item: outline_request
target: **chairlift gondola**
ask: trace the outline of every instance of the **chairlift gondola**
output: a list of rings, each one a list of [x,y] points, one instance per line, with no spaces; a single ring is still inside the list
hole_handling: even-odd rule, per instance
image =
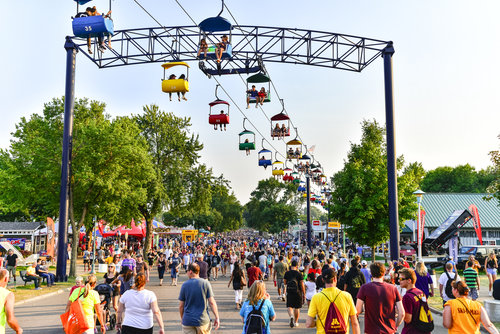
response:
[[[246,118],[244,118],[243,122],[243,126],[244,130],[243,131],[239,133],[239,150],[245,150],[247,153],[248,156],[250,152],[250,150],[255,150],[256,145],[255,144],[255,133],[252,131],[246,129],[245,124]]]
[[[224,130],[226,130],[226,125],[229,124],[229,114],[230,104],[227,102],[218,98],[217,94],[217,90],[219,85],[216,85],[215,94],[216,100],[210,103],[209,104],[210,108],[209,115],[209,124],[214,125],[214,129],[217,130],[217,125],[219,125],[221,132],[223,128],[222,125],[224,125]],[[213,113],[213,107],[217,106],[217,110],[221,106],[222,108],[219,113]],[[224,109],[226,109],[226,113],[225,114]]]
[[[200,47],[203,38],[206,44],[206,58],[218,60],[219,63],[221,59],[232,59],[232,48],[231,43],[233,26],[230,21],[219,15],[221,15],[224,9],[224,1],[222,1],[222,9],[216,17],[211,17],[204,20],[197,26],[200,28]],[[205,54],[204,49],[203,52]],[[217,53],[221,52],[221,54]]]
[[[189,76],[189,65],[185,62],[170,62],[161,65],[164,70],[164,75],[162,81],[162,91],[166,93],[184,93],[189,92],[189,84],[188,80]],[[170,74],[168,79],[166,75],[166,71],[176,66],[186,66],[186,74],[181,74],[178,79],[174,74]]]
[[[263,167],[266,168],[271,165],[272,165],[272,160],[271,162],[272,157],[272,153],[270,150],[266,149],[265,149],[263,144],[264,142],[264,137],[262,140],[262,150],[260,150],[258,154],[259,158],[258,165]]]
[[[72,19],[72,24],[73,34],[77,37],[89,39],[89,53],[92,53],[90,47],[90,38],[99,38],[100,44],[104,44],[103,39],[105,36],[110,37],[114,34],[114,25],[111,16],[111,0],[109,2],[109,9],[108,14],[96,15],[97,12],[94,5],[94,7],[88,7],[89,11],[80,11],[80,5],[84,5],[92,0],[74,0],[77,4],[77,14]]]
[[[283,171],[284,163],[281,161],[277,160],[277,152],[275,152],[275,160],[272,164],[273,166],[272,175],[277,177],[279,180],[284,174],[284,169]]]
[[[271,81],[269,77],[265,74],[260,72],[247,78],[247,104],[252,103],[257,103],[258,98],[258,94],[261,93],[263,87],[265,95],[262,103],[266,103],[271,101]],[[252,86],[256,87],[255,88],[255,93],[253,93]],[[261,85],[266,85],[264,87]]]

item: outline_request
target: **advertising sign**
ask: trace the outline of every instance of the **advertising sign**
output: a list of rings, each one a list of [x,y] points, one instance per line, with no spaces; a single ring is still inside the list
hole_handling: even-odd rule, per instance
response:
[[[320,226],[320,221],[318,220],[313,220],[312,225],[315,226]]]
[[[340,224],[339,222],[329,222],[328,224],[328,228],[333,229],[339,229],[341,225]]]
[[[8,242],[13,246],[18,247],[23,250],[25,249],[26,239],[24,238],[1,238],[0,241],[4,242]]]
[[[55,225],[53,219],[49,217],[47,217],[47,255],[54,257],[55,255]]]

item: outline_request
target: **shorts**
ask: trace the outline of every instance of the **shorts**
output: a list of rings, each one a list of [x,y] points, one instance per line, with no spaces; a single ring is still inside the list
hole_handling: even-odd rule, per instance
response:
[[[182,330],[183,334],[210,334],[212,326],[211,327],[211,322],[201,326],[188,326],[182,325]]]
[[[152,327],[148,329],[142,329],[124,325],[122,325],[121,333],[124,334],[153,334],[153,327]]]
[[[84,264],[88,264],[90,262],[89,259],[84,259],[83,262]]]
[[[471,288],[469,293],[469,297],[473,300],[476,300],[478,297],[478,292],[477,288]]]
[[[284,281],[284,279],[282,278],[277,278],[276,283],[277,281],[277,288],[279,289],[283,292],[285,288]]]
[[[302,296],[297,293],[289,294],[287,292],[286,299],[286,307],[295,308],[293,309],[298,309],[302,308],[302,303],[303,301]]]
[[[487,268],[486,270],[487,274],[491,275],[494,276],[492,275],[497,275],[497,268]]]

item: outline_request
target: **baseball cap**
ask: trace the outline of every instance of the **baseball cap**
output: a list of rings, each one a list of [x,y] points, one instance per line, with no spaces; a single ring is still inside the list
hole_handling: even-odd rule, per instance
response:
[[[361,263],[362,267],[363,266],[367,265],[367,261],[366,260],[362,260]]]

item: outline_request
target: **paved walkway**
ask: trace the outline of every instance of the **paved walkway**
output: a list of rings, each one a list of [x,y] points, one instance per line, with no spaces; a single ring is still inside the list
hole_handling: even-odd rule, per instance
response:
[[[17,317],[26,334],[35,333],[40,334],[64,333],[58,316],[63,313],[68,297],[68,292],[32,301],[16,306],[15,311]],[[156,293],[163,316],[165,327],[167,333],[182,333],[181,329],[177,298],[180,290],[180,285],[186,279],[186,275],[181,275],[178,287],[170,286],[168,280],[164,280],[164,285],[160,287],[156,271],[153,271],[151,281],[146,287]],[[228,278],[222,278],[212,283],[219,309],[221,320],[221,328],[215,333],[226,333],[237,334],[242,332],[242,326],[241,319],[235,307],[233,290],[227,288]],[[277,320],[271,324],[271,330],[273,334],[296,333],[315,333],[315,330],[305,328],[306,307],[300,317],[300,327],[291,330],[287,322],[289,321],[284,302],[278,300],[276,290],[271,281],[266,283],[277,314]],[[435,314],[436,333],[448,333],[442,326],[442,318]],[[9,328],[6,333],[13,333]],[[110,331],[107,333],[116,333],[116,331]],[[359,321],[363,322],[362,315]]]

